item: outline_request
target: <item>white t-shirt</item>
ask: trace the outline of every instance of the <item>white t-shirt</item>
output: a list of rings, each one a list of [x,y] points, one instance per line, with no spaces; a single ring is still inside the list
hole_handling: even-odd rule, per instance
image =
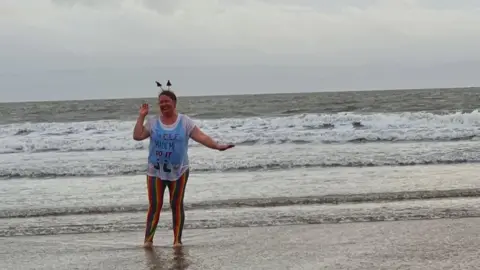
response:
[[[157,177],[162,180],[175,181],[181,177],[189,167],[188,154],[188,142],[192,132],[196,125],[188,116],[179,113],[176,122],[171,125],[166,125],[161,122],[159,116],[153,116],[148,118],[145,127],[150,133],[150,140],[147,175]]]

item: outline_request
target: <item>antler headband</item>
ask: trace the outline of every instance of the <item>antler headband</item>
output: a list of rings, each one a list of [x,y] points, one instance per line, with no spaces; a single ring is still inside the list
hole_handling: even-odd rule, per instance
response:
[[[172,85],[169,79],[166,84],[167,88],[168,89],[164,89],[162,85],[162,84],[157,81],[155,81],[157,86],[158,87],[163,91],[170,91],[170,88]]]

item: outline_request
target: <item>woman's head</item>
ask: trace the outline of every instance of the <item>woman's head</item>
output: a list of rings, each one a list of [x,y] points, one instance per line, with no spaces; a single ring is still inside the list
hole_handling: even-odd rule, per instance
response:
[[[177,97],[176,96],[172,91],[168,90],[163,90],[159,95],[158,100],[161,113],[166,116],[173,114],[176,110]]]

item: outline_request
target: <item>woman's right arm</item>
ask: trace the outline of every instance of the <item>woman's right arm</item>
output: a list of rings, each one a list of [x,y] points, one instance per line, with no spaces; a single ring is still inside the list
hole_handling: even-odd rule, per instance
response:
[[[144,126],[145,116],[141,115],[137,118],[136,124],[134,128],[133,135],[133,139],[137,141],[141,141],[147,139],[150,135],[150,133],[148,129]]]

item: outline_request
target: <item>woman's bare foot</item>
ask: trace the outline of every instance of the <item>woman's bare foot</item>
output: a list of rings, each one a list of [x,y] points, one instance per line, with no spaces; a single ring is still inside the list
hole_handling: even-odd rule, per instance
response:
[[[181,247],[182,245],[182,243],[174,243],[173,246],[175,248]]]
[[[153,242],[145,242],[143,246],[145,248],[152,248],[153,246]]]

